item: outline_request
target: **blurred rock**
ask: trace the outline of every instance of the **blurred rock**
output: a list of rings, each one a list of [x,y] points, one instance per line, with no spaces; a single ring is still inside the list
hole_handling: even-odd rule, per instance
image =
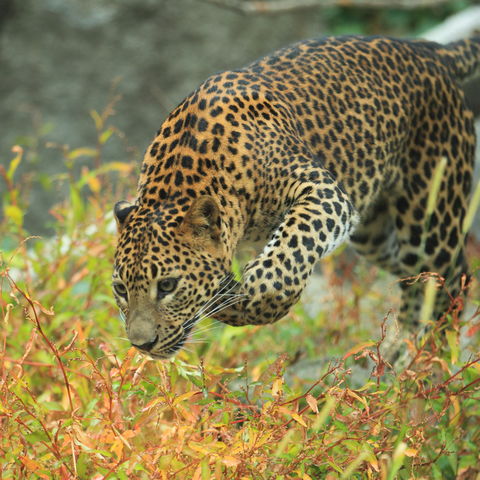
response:
[[[125,133],[129,145],[134,147],[130,160],[140,162],[144,150],[167,114],[208,76],[220,70],[239,67],[281,46],[303,38],[321,35],[321,16],[319,11],[301,11],[269,16],[249,17],[195,0],[101,0],[66,1],[62,0],[16,0],[5,19],[0,39],[0,83],[1,101],[2,139],[0,146],[0,162],[5,163],[11,159],[10,148],[22,136],[36,137],[44,125],[51,125],[51,131],[40,142],[37,163],[32,167],[49,175],[63,170],[61,155],[56,150],[42,148],[45,140],[69,145],[73,148],[96,144],[95,126],[89,115],[90,110],[102,111],[111,96],[112,85],[118,82],[117,91],[123,97],[116,106],[112,123]],[[49,207],[55,199],[54,193],[35,189],[32,195],[32,208],[27,217],[31,233],[44,233]],[[122,142],[111,139],[105,151],[105,160],[129,160]],[[0,0],[0,6],[10,5],[13,0]]]

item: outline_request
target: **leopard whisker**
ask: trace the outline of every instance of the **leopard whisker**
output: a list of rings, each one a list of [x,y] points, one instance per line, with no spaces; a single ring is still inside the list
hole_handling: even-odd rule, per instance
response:
[[[195,336],[201,334],[202,334],[216,330],[217,330],[223,326],[221,323],[217,323],[217,324],[211,326],[207,326],[202,328],[196,329],[192,336]]]
[[[213,304],[218,301],[219,298],[224,295],[229,295],[229,293],[234,286],[233,284],[229,289],[228,284],[224,287],[228,289],[226,293],[222,293],[222,289],[221,289],[215,293],[215,295],[204,304],[195,315],[194,317],[200,315],[206,310]]]
[[[201,332],[205,330],[209,330],[215,328],[219,328],[223,325],[211,322],[209,323],[205,323],[201,325],[197,322],[197,326],[193,332],[193,333],[197,334],[195,333]],[[202,320],[204,320],[209,317],[202,317],[201,316]]]
[[[189,348],[190,343],[187,339],[182,347],[182,349],[190,353],[193,353],[194,352],[193,348]]]
[[[188,339],[185,343],[185,345],[196,345],[203,344],[207,343],[208,339],[204,338],[202,339]]]
[[[207,313],[203,313],[201,318],[200,316],[197,321],[201,321],[205,318],[210,317],[216,313],[217,313],[222,310],[239,302],[245,297],[248,295],[244,294],[239,294],[237,297],[228,299],[224,302],[219,305],[215,306],[212,310]]]
[[[238,294],[230,293],[235,286],[235,281],[233,275],[228,275],[228,280],[223,287],[219,289],[212,298],[207,301],[197,312],[192,318],[184,324],[184,328],[188,328],[193,324],[198,322],[200,318],[205,318],[209,316],[204,313],[222,297],[225,296],[233,297],[235,295],[244,295],[242,294]],[[220,285],[225,281],[225,277],[220,281]]]
[[[117,337],[111,337],[116,340],[120,340],[128,342],[129,342],[131,341],[127,338],[125,337],[121,337],[115,336]]]
[[[245,297],[246,297],[246,294],[238,294],[229,298],[228,298],[222,302],[213,306],[213,307],[208,313],[202,312],[202,316],[204,317],[208,317],[217,312],[240,301]]]

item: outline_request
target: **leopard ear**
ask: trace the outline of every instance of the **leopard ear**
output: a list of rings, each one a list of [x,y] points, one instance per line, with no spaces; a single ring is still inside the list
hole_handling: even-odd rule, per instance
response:
[[[208,195],[204,195],[195,199],[186,214],[181,226],[181,230],[189,235],[200,245],[208,244],[215,245],[219,243],[221,231],[220,224],[221,226],[220,210],[214,198]]]
[[[114,215],[116,220],[117,226],[119,233],[123,227],[128,216],[132,211],[138,208],[137,206],[127,201],[120,201],[115,204],[114,209]]]

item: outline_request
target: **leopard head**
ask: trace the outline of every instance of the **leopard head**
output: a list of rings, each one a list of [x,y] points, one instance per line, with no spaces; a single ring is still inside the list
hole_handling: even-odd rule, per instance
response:
[[[196,322],[203,317],[211,314],[218,306],[218,299],[229,289],[231,260],[227,258],[222,239],[222,220],[217,202],[212,196],[204,195],[188,201],[167,201],[154,208],[122,201],[116,204],[114,210],[119,236],[115,257],[112,287],[115,298],[126,324],[127,335],[132,345],[154,358],[166,358],[177,352],[185,343]]]

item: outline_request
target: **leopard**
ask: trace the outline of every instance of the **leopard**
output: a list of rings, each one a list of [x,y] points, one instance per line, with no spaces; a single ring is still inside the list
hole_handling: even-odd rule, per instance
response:
[[[459,292],[469,273],[464,249],[467,235],[463,224],[471,190],[475,147],[474,117],[465,100],[462,83],[478,73],[480,65],[480,35],[445,44],[418,39],[347,35],[304,40],[281,49],[242,68],[213,74],[189,95],[165,119],[143,158],[135,200],[117,202],[113,209],[119,235],[113,263],[112,287],[131,345],[155,360],[171,357],[185,345],[195,325],[206,316],[232,326],[271,324],[286,316],[301,295],[318,261],[348,241],[360,255],[399,278],[402,296],[397,318],[409,333],[418,330],[423,287],[404,279],[427,272],[438,272],[451,292]],[[247,261],[239,277],[231,272],[236,253],[246,246],[256,251]],[[448,305],[449,296],[439,291],[433,313],[438,318]],[[428,211],[429,197],[437,171],[441,176],[432,211]]]

